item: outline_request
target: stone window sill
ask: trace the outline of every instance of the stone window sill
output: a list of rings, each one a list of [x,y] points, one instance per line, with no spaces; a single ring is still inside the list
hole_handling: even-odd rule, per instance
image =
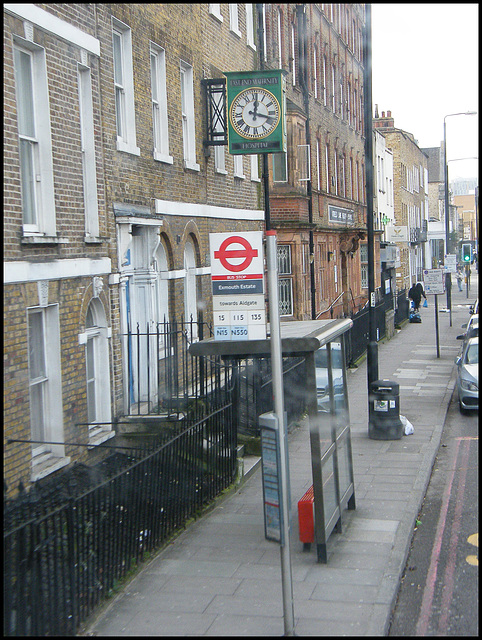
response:
[[[35,458],[32,464],[32,474],[31,478],[32,482],[37,481],[58,470],[70,464],[70,457],[57,457],[48,452]]]
[[[88,448],[90,449],[114,437],[116,432],[112,430],[104,430],[101,426],[97,426],[93,425],[90,429],[89,434],[89,444]]]
[[[24,235],[21,240],[21,244],[69,244],[69,239],[57,236],[39,235]]]

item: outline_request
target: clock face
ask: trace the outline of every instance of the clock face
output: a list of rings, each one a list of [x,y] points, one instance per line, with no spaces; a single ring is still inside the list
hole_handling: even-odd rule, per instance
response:
[[[278,101],[274,95],[265,89],[257,87],[253,87],[243,91],[236,96],[231,105],[230,112],[230,118],[232,126],[237,134],[247,139],[261,139],[266,137],[272,133],[279,123],[280,117],[280,107]]]

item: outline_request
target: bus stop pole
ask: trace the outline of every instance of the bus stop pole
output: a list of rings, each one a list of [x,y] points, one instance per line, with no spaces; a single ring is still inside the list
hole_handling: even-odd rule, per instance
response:
[[[274,402],[274,412],[277,416],[279,428],[280,458],[280,475],[282,506],[281,515],[281,541],[280,548],[285,636],[294,636],[294,620],[293,597],[290,544],[290,502],[288,480],[287,426],[284,419],[284,402],[281,339],[279,312],[277,249],[276,230],[266,230],[267,262],[270,332],[270,342],[272,365],[272,379]]]

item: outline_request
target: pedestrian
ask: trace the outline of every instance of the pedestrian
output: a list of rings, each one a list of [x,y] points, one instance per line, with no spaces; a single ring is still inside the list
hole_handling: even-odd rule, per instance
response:
[[[420,294],[420,302],[422,297],[424,298],[424,306],[427,306],[427,299],[424,291],[423,284],[419,281],[418,283],[417,281],[416,287],[418,291]]]
[[[414,311],[418,313],[422,296],[426,299],[422,284],[419,282],[412,286],[409,290],[408,295],[409,299],[411,299],[413,304]]]
[[[456,276],[458,286],[458,290],[461,291],[463,290],[462,284],[463,282],[463,277],[462,268],[460,265],[457,267],[457,271]]]

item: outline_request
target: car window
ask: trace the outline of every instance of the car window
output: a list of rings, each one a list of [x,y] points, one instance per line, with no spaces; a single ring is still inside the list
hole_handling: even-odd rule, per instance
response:
[[[465,358],[465,362],[468,364],[478,364],[478,344],[473,344],[468,347]]]

